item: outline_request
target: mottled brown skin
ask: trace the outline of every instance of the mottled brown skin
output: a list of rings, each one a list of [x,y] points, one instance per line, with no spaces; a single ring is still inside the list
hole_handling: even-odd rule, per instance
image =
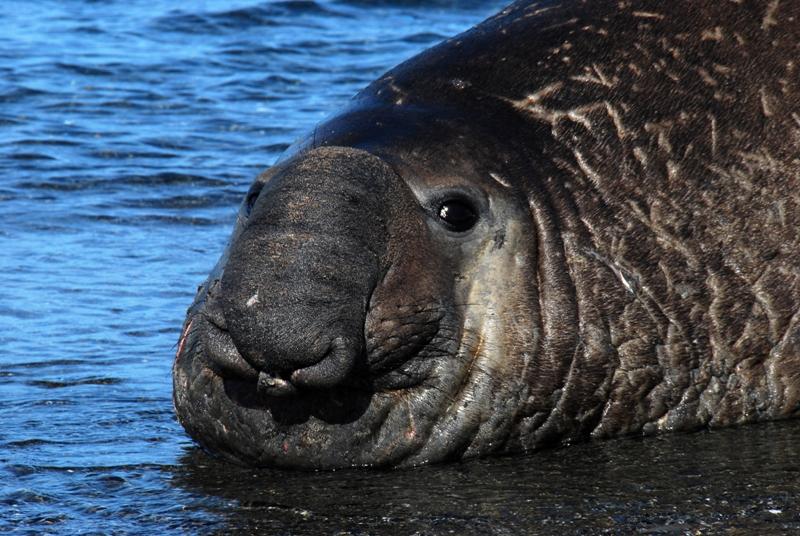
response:
[[[800,408],[800,3],[788,1],[576,1],[518,2],[479,26],[400,65],[357,95],[349,109],[321,126],[256,182],[257,199],[250,213],[246,203],[228,250],[191,307],[174,367],[175,411],[190,434],[209,449],[246,463],[314,468],[360,465],[405,465],[532,449],[587,439],[723,426],[798,416]],[[437,206],[453,194],[470,201],[478,211],[478,223],[467,232],[453,233],[437,221]]]

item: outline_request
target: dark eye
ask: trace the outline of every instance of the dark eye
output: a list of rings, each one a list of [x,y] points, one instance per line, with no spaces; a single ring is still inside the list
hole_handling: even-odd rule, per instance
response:
[[[263,188],[263,183],[256,183],[251,188],[246,198],[245,205],[245,215],[249,216]]]
[[[472,228],[477,222],[478,216],[476,209],[468,201],[461,199],[450,199],[444,201],[439,207],[438,212],[438,216],[445,226],[451,230],[457,232],[465,232]]]

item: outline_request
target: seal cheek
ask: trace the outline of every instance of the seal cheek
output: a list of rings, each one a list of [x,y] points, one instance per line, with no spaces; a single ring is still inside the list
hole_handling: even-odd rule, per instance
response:
[[[444,268],[439,256],[435,255],[426,244],[423,234],[400,251],[396,251],[393,261],[371,295],[364,328],[364,337],[366,344],[367,365],[372,375],[380,375],[395,369],[421,353],[436,336],[447,310],[445,305],[449,287],[443,276]]]
[[[389,303],[372,310],[367,320],[365,332],[368,367],[373,375],[379,375],[390,371],[418,355],[428,346],[438,333],[441,321],[444,316],[444,307],[439,303],[428,301],[421,301],[416,303]]]

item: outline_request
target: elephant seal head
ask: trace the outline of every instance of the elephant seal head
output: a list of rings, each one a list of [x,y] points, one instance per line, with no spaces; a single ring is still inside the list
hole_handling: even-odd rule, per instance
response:
[[[189,434],[210,450],[249,464],[313,468],[426,463],[498,450],[507,442],[525,396],[536,343],[536,277],[529,272],[536,251],[527,206],[500,175],[470,164],[468,158],[445,160],[417,152],[410,158],[388,158],[350,147],[323,147],[300,152],[257,178],[243,205],[230,244],[189,310],[174,367],[174,399],[177,415]]]

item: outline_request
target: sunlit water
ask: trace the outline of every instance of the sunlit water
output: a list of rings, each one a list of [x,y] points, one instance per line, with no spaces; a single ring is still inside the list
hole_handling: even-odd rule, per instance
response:
[[[170,366],[184,312],[231,230],[236,208],[250,181],[292,142],[387,68],[496,11],[504,1],[260,2],[139,0],[132,2],[2,0],[0,7],[0,286],[0,531],[62,534],[254,532],[269,534],[495,534],[647,531],[660,533],[722,530],[777,531],[800,529],[796,480],[800,469],[800,430],[796,424],[769,425],[694,435],[588,444],[521,457],[393,472],[342,471],[333,473],[299,474],[241,469],[210,459],[190,442],[172,415]]]

